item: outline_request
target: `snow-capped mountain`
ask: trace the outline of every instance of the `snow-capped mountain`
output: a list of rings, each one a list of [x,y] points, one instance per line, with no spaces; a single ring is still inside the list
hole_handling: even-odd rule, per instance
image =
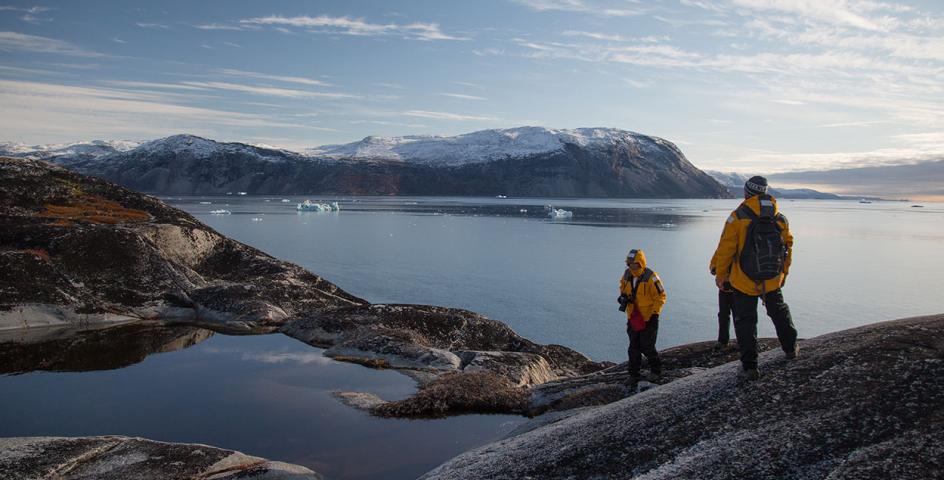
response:
[[[162,194],[207,194],[241,191],[258,194],[488,195],[574,197],[659,197],[716,198],[729,196],[724,187],[689,162],[674,144],[663,139],[622,130],[605,128],[554,130],[537,126],[482,131],[449,137],[441,136],[369,137],[353,144],[321,146],[302,153],[237,143],[222,143],[191,135],[177,135],[136,145],[130,149],[93,156],[77,153],[46,158],[78,171],[115,181],[136,190]]]
[[[748,178],[756,174],[744,174],[733,172],[724,172],[709,170],[704,171],[727,188],[729,192],[732,196],[737,197],[743,196],[744,185]],[[776,198],[797,199],[842,199],[839,195],[828,193],[806,188],[791,189],[781,188],[776,188],[773,183],[770,188],[770,194]]]
[[[452,166],[543,154],[563,150],[567,144],[589,149],[604,148],[615,144],[624,143],[634,145],[641,149],[657,149],[661,146],[674,146],[661,139],[623,130],[608,128],[582,128],[570,130],[528,126],[515,128],[486,130],[453,136],[437,136],[367,137],[360,141],[341,145],[327,145],[306,150],[310,155],[339,159],[397,160],[419,164]]]
[[[119,152],[129,151],[139,146],[140,142],[121,140],[109,141],[95,140],[64,144],[36,145],[28,145],[20,143],[6,142],[0,142],[0,155],[24,158],[49,160],[59,157],[68,157],[74,159],[81,158],[85,159],[96,158]]]

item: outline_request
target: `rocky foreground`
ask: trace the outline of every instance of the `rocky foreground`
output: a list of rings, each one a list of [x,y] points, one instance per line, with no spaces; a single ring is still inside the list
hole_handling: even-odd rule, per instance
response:
[[[138,438],[115,436],[70,438],[50,437],[0,438],[0,479],[85,479],[108,480],[157,479],[206,479],[229,480],[248,478],[263,480],[319,480],[323,477],[304,467],[249,456],[239,452],[195,444],[183,444],[159,442]]]
[[[944,478],[944,341],[944,315],[889,321],[804,340],[800,357],[788,362],[779,349],[760,354],[762,379],[750,383],[740,376],[737,362],[725,364],[604,406],[585,408],[537,419],[508,438],[461,455],[425,475],[423,479],[618,478],[663,479],[921,479]]]

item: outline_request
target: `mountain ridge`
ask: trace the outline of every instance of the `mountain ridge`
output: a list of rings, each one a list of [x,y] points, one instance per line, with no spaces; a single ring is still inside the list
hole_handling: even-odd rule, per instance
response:
[[[52,161],[81,173],[97,176],[143,192],[162,194],[208,194],[242,191],[255,194],[469,195],[506,195],[530,197],[701,198],[727,198],[729,194],[719,183],[690,163],[674,144],[664,139],[623,130],[600,128],[556,130],[539,127],[484,130],[450,137],[425,136],[371,137],[350,144],[322,146],[304,153],[233,142],[220,142],[193,135],[182,134],[146,142],[122,151],[110,146],[79,154],[72,149],[6,152],[21,157]]]

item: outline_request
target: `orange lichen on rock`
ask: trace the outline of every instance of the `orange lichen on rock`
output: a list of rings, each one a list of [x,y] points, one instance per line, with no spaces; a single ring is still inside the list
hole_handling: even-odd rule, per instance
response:
[[[44,210],[38,214],[43,217],[54,218],[57,224],[67,225],[69,221],[84,221],[92,223],[107,224],[133,223],[146,222],[151,218],[147,212],[123,207],[119,203],[94,196],[85,196],[76,198],[65,205],[46,204]]]
[[[33,255],[44,261],[49,261],[50,257],[49,253],[44,249],[23,249],[18,251]]]

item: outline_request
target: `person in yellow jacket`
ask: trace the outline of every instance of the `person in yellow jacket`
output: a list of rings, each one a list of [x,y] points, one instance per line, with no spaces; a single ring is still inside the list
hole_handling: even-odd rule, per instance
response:
[[[717,287],[722,290],[728,282],[734,291],[733,307],[735,332],[740,350],[742,366],[748,378],[753,379],[759,378],[757,367],[757,299],[762,296],[768,316],[772,319],[782,348],[788,358],[795,358],[798,352],[797,331],[793,323],[789,307],[785,302],[782,293],[792,260],[792,248],[794,240],[787,220],[778,210],[776,200],[767,193],[768,183],[764,177],[754,176],[745,183],[745,201],[728,217],[712,262]]]
[[[627,267],[619,283],[620,295],[618,299],[621,311],[625,311],[627,316],[627,331],[629,338],[629,345],[628,349],[630,382],[635,384],[640,379],[642,353],[646,356],[650,369],[650,380],[657,381],[661,376],[661,360],[655,347],[658,331],[659,317],[666,300],[665,289],[657,273],[648,268],[644,252],[639,249],[632,249],[625,258]]]

